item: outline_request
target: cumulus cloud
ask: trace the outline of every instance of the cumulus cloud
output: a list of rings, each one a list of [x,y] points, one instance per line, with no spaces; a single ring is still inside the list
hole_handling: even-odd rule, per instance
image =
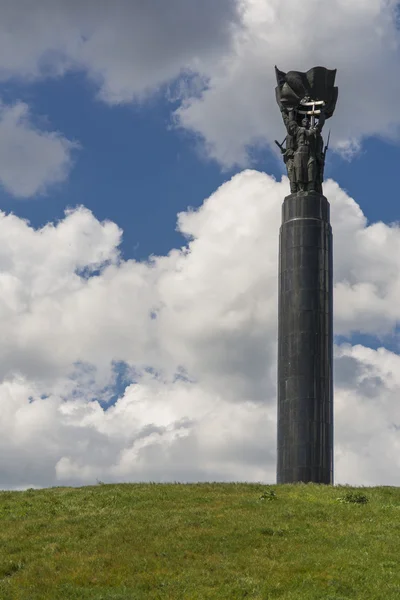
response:
[[[400,309],[396,300],[400,292],[400,250],[399,223],[387,224],[380,222],[369,224],[359,206],[333,181],[329,180],[325,186],[325,192],[328,198],[332,198],[332,224],[334,232],[335,322],[335,329],[337,334],[349,335],[353,332],[369,333],[378,337],[393,334],[400,319]]]
[[[0,27],[0,77],[5,78],[17,76],[31,79],[62,74],[71,69],[85,69],[99,86],[101,97],[108,102],[125,102],[140,97],[179,75],[182,70],[196,70],[200,60],[212,61],[230,44],[234,24],[238,21],[236,0],[203,0],[199,3],[195,0],[154,0],[147,2],[136,0],[116,0],[111,3],[106,0],[65,1],[61,0],[41,0],[33,4],[24,0],[17,0],[12,3],[3,0],[0,4],[2,19]]]
[[[68,140],[59,133],[40,130],[34,126],[31,120],[28,105],[22,102],[17,102],[12,105],[0,104],[0,181],[5,190],[16,197],[27,198],[46,191],[50,185],[64,181],[67,176],[72,163],[71,152],[79,145]]]
[[[395,10],[397,3],[393,0],[329,0],[316,3],[312,0],[300,3],[296,0],[241,0],[242,28],[235,36],[234,49],[226,53],[210,68],[208,85],[200,97],[186,99],[177,112],[179,123],[204,136],[210,155],[227,165],[246,162],[248,146],[261,141],[272,142],[274,138],[280,138],[283,130],[274,94],[275,81],[274,64],[284,71],[307,70],[316,64],[338,69],[339,100],[333,126],[333,145],[347,157],[354,155],[358,148],[360,138],[375,135],[397,138],[399,122],[397,100],[400,90],[398,77],[392,75],[398,71],[399,57],[399,38],[395,20]]]
[[[168,82],[177,82],[172,96],[181,103],[175,113],[175,122],[203,137],[209,155],[227,166],[247,163],[249,146],[270,143],[282,134],[282,125],[274,97],[274,64],[285,70],[297,69],[304,70],[319,64],[338,69],[339,101],[335,116],[332,140],[334,146],[348,159],[358,152],[362,138],[375,135],[397,139],[399,130],[398,100],[400,89],[397,74],[399,61],[399,35],[396,26],[397,0],[305,0],[300,3],[296,0],[181,0],[143,2],[128,0],[117,0],[112,3],[101,0],[41,0],[34,3],[18,0],[11,3],[3,0],[0,4],[2,19],[0,26],[0,78],[21,77],[28,79],[60,75],[71,70],[83,70],[95,84],[100,98],[111,104],[141,100]]]
[[[60,0],[40,0],[34,3],[24,0],[9,2],[0,0],[1,21],[0,26],[0,81],[20,79],[28,82],[47,77],[59,77],[69,71],[84,71],[93,82],[101,99],[110,104],[141,100],[182,73],[196,73],[202,60],[211,61],[231,43],[232,31],[237,20],[236,5],[232,0],[203,0],[199,3],[195,0],[154,0],[150,2],[119,0],[111,3],[105,0],[68,1]],[[39,131],[33,124],[27,105],[21,101],[12,106],[0,106],[0,181],[6,191],[17,197],[26,198],[45,192],[51,185],[65,180],[71,167],[71,151],[78,146],[56,132]]]
[[[344,345],[337,349],[335,362],[336,374],[335,423],[337,444],[336,451],[336,468],[341,480],[360,485],[399,484],[400,454],[400,408],[398,400],[400,389],[400,356],[382,348],[375,350],[361,346]]]
[[[0,220],[0,322],[2,337],[0,364],[1,444],[0,482],[3,487],[93,483],[96,478],[108,481],[151,480],[222,480],[275,481],[276,414],[277,252],[281,201],[289,190],[287,177],[280,182],[265,174],[246,170],[219,188],[198,210],[179,214],[178,227],[187,240],[186,246],[145,262],[123,261],[117,252],[122,232],[111,222],[100,223],[83,206],[68,213],[62,221],[37,231],[15,216],[3,214]],[[338,482],[399,484],[396,470],[379,464],[395,465],[398,460],[398,354],[345,344],[336,350],[336,473]],[[396,291],[400,282],[397,246],[400,239],[399,226],[368,225],[358,205],[332,181],[327,183],[335,237],[335,330],[349,337],[354,330],[375,334],[383,327],[392,332],[400,319]],[[129,373],[129,381],[119,393],[115,386],[117,368],[122,362]],[[118,399],[109,406],[110,398],[117,393]]]

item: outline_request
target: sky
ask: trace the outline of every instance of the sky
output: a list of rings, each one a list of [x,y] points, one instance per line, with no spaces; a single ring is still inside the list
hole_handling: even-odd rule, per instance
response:
[[[275,482],[276,441],[277,262],[281,204],[290,187],[274,141],[285,136],[274,94],[274,65],[283,70],[307,70],[316,64],[338,69],[339,105],[324,131],[332,130],[324,190],[330,202],[334,238],[335,426],[335,483],[358,485],[400,485],[400,236],[399,211],[400,119],[400,41],[398,5],[392,0],[125,0],[16,0],[0,4],[0,489],[143,481],[240,481]]]

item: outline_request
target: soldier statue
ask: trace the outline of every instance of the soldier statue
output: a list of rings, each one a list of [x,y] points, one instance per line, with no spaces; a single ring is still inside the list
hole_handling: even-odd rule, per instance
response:
[[[285,73],[276,69],[277,82],[276,97],[287,132],[286,145],[276,143],[280,147],[287,170],[290,183],[291,193],[306,192],[313,192],[322,193],[322,186],[326,153],[329,145],[329,138],[325,149],[321,132],[327,118],[331,117],[335,109],[338,93],[337,87],[334,86],[336,70],[328,70],[322,67],[316,67],[305,73],[294,71]]]
[[[300,191],[314,191],[322,193],[323,170],[325,159],[323,147],[323,141],[321,133],[325,120],[323,109],[321,107],[318,122],[311,123],[306,114],[301,120],[299,125],[299,117],[293,109],[286,113],[282,111],[282,115],[287,131],[288,135],[286,139],[286,148],[284,152],[284,160],[286,164],[292,193]]]

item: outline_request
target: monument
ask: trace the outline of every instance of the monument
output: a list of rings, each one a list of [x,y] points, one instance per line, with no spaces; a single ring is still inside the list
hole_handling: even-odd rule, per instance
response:
[[[280,147],[287,170],[291,194],[284,199],[282,210],[282,223],[280,231],[279,268],[278,363],[278,392],[277,483],[309,482],[333,484],[333,333],[332,232],[330,222],[330,207],[322,189],[325,160],[329,139],[325,147],[321,133],[325,123],[334,113],[339,90],[335,85],[336,70],[329,70],[323,67],[316,67],[305,73],[294,71],[285,73],[275,68],[277,80],[276,96],[287,134]]]

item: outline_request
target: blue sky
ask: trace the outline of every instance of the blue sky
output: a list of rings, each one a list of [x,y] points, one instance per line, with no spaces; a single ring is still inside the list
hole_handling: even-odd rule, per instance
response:
[[[332,15],[315,23],[314,2],[291,0],[154,0],[150,3],[40,0],[31,8],[18,0],[0,4],[0,58],[0,263],[0,403],[4,417],[0,430],[0,487],[9,488],[131,480],[275,480],[276,396],[277,252],[281,202],[290,189],[273,141],[285,137],[274,95],[274,67],[305,70],[319,63],[338,70],[339,99],[336,113],[323,130],[332,130],[325,191],[331,203],[335,253],[335,414],[337,482],[399,484],[400,364],[398,329],[400,318],[400,238],[397,173],[400,162],[399,63],[400,45],[395,2],[383,0],[324,0]]]
[[[48,222],[62,218],[66,208],[82,204],[89,208],[99,220],[110,219],[124,229],[122,248],[124,258],[145,259],[151,254],[165,254],[172,248],[182,245],[185,241],[175,230],[177,213],[191,207],[198,208],[206,198],[223,183],[242,170],[239,165],[229,169],[203,154],[199,137],[176,126],[172,115],[176,104],[169,100],[165,88],[144,104],[108,106],[96,99],[96,89],[83,73],[75,73],[53,80],[46,80],[27,85],[7,82],[0,87],[0,93],[3,101],[12,103],[17,98],[29,103],[38,126],[61,132],[66,138],[79,142],[79,148],[73,152],[74,163],[67,181],[29,200],[17,199],[5,190],[1,191],[1,208],[29,220],[34,227],[41,227]],[[399,212],[396,192],[397,184],[396,172],[400,159],[400,148],[392,142],[373,137],[364,141],[359,154],[350,161],[331,151],[326,168],[326,177],[332,177],[358,201],[369,221],[381,220],[388,223],[398,220]],[[283,171],[281,163],[269,149],[256,146],[251,147],[250,166],[281,178]],[[327,126],[333,127],[332,137],[334,142],[335,131],[333,119]]]
[[[173,107],[163,93],[159,93],[147,103],[109,107],[96,99],[96,90],[83,74],[73,74],[57,80],[41,82],[29,86],[5,84],[2,97],[12,100],[16,97],[29,103],[39,122],[44,118],[51,130],[59,131],[69,139],[78,141],[80,148],[74,151],[74,165],[67,180],[44,194],[28,200],[17,200],[3,189],[1,195],[2,210],[11,210],[20,217],[29,219],[33,226],[40,227],[48,222],[62,218],[65,208],[82,204],[89,208],[100,220],[111,219],[124,229],[122,249],[125,258],[145,259],[151,254],[164,254],[185,242],[175,230],[177,213],[190,206],[197,207],[222,183],[240,169],[223,170],[219,164],[203,157],[196,149],[196,136],[173,126],[171,115]],[[271,167],[276,162],[270,159]]]

